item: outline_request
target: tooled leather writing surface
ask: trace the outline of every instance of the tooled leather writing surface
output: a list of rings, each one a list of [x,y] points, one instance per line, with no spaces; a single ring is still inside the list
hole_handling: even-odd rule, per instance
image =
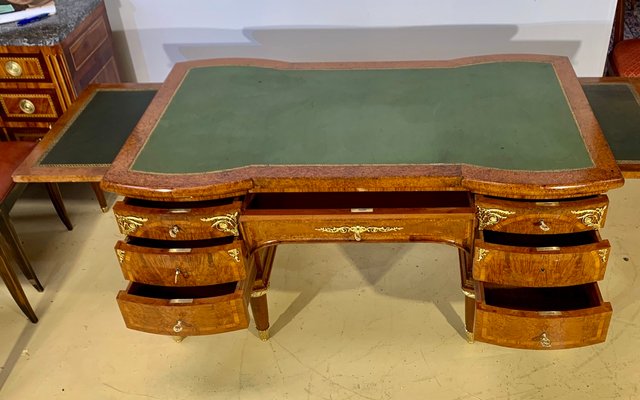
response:
[[[485,63],[448,68],[345,70],[278,70],[269,68],[225,66],[193,68],[189,71],[131,167],[133,171],[157,173],[194,173],[216,171],[251,165],[412,164],[470,164],[501,169],[538,171],[587,168],[593,166],[552,65],[541,62],[510,62]]]

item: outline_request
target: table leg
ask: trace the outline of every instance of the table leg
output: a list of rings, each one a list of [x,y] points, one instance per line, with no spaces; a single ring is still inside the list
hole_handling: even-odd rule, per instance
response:
[[[473,344],[474,338],[475,304],[475,291],[471,274],[472,268],[471,250],[467,251],[463,249],[458,249],[459,253],[459,259],[461,274],[461,284],[462,290],[465,296],[465,328],[468,342]]]
[[[91,185],[94,192],[101,208],[102,212],[106,212],[105,213],[109,210],[104,193],[100,187],[100,186],[99,182],[91,182]]]
[[[59,188],[58,183],[46,183],[46,187],[50,198],[59,217],[67,228],[68,230],[72,230],[73,226],[69,218],[65,207],[62,198]]]
[[[250,302],[256,326],[260,339],[264,341],[269,340],[269,321],[267,297],[267,289],[256,291],[254,291],[251,296]]]
[[[0,231],[1,241],[0,245],[4,248],[5,258],[7,263],[14,259],[25,276],[34,287],[40,292],[44,290],[43,286],[38,279],[20,243],[16,232],[12,225],[6,212],[0,210]],[[7,268],[12,268],[9,264]]]
[[[9,263],[9,256],[6,254],[8,249],[3,238],[0,236],[0,278],[2,278],[12,297],[16,302],[19,307],[29,319],[32,323],[38,323],[38,318],[30,305],[17,276],[15,272]]]

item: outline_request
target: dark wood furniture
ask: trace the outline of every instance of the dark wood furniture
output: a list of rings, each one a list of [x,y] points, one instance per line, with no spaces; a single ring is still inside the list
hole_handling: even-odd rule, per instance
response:
[[[36,140],[42,137],[70,106],[81,91],[91,83],[110,82],[119,82],[120,78],[114,59],[110,26],[103,1],[87,0],[79,1],[64,0],[56,2],[57,14],[43,21],[21,27],[2,27],[0,38],[0,140]],[[88,16],[79,22],[72,18],[82,11],[86,11]],[[23,40],[41,44],[16,45]],[[25,38],[19,40],[14,37]]]
[[[441,242],[458,248],[462,288],[466,301],[466,330],[477,340],[516,348],[551,349],[582,346],[605,341],[612,310],[600,295],[597,283],[603,277],[610,251],[609,243],[599,237],[608,206],[606,191],[623,185],[623,178],[571,66],[564,57],[518,55],[473,58],[436,62],[401,62],[293,64],[273,61],[240,59],[187,62],[175,66],[102,181],[101,188],[126,196],[112,208],[124,239],[116,244],[116,254],[129,287],[118,294],[118,303],[128,328],[181,337],[247,328],[249,303],[260,335],[268,338],[267,292],[276,246],[281,243],[415,241]]]
[[[636,1],[626,0],[618,0],[613,24],[612,43],[612,47],[608,59],[609,75],[629,77],[640,77],[640,38],[624,39],[625,17],[625,10],[629,2],[632,8],[637,7]]]
[[[131,131],[157,91],[159,84],[113,83],[115,84],[92,84],[84,91],[64,115],[58,120],[30,154],[14,172],[13,179],[17,182],[38,182],[42,183],[81,182],[91,183],[103,211],[108,211],[107,203],[99,183]]]
[[[5,283],[12,297],[31,322],[36,323],[38,319],[29,302],[23,290],[15,271],[15,266],[19,267],[32,285],[39,291],[44,290],[27,258],[9,218],[9,213],[15,202],[24,189],[24,184],[15,185],[11,178],[13,172],[35,147],[35,143],[23,142],[0,142],[0,276]],[[67,215],[57,184],[48,182],[47,187],[49,195],[59,216],[68,229],[72,229],[71,223]]]

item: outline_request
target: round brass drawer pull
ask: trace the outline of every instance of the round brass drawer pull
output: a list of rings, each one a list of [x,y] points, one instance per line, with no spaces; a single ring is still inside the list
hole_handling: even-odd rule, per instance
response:
[[[23,70],[21,66],[18,62],[12,60],[5,62],[5,70],[7,74],[13,77],[19,77],[23,74]]]
[[[182,331],[183,330],[182,321],[180,320],[178,320],[176,324],[176,325],[173,326],[173,331],[176,333],[178,333]]]
[[[22,99],[19,103],[19,107],[22,112],[26,114],[33,114],[36,110],[36,108],[32,101],[26,99]]]

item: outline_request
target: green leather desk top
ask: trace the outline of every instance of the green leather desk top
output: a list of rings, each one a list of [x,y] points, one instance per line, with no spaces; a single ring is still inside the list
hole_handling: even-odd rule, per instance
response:
[[[131,166],[133,172],[171,174],[197,173],[225,170],[251,165],[469,164],[497,169],[542,171],[587,168],[593,165],[553,66],[542,62],[511,62],[482,63],[451,68],[337,70],[281,70],[251,66],[216,66],[193,68],[187,73]]]
[[[627,162],[638,163],[640,159],[640,106],[638,95],[631,84],[620,82],[612,82],[608,83],[593,83],[583,84],[583,88],[595,115],[617,161],[622,164]]]
[[[110,165],[155,94],[157,90],[116,90],[104,89],[97,90],[93,96],[67,125],[57,141],[38,164],[43,166],[100,165]]]

